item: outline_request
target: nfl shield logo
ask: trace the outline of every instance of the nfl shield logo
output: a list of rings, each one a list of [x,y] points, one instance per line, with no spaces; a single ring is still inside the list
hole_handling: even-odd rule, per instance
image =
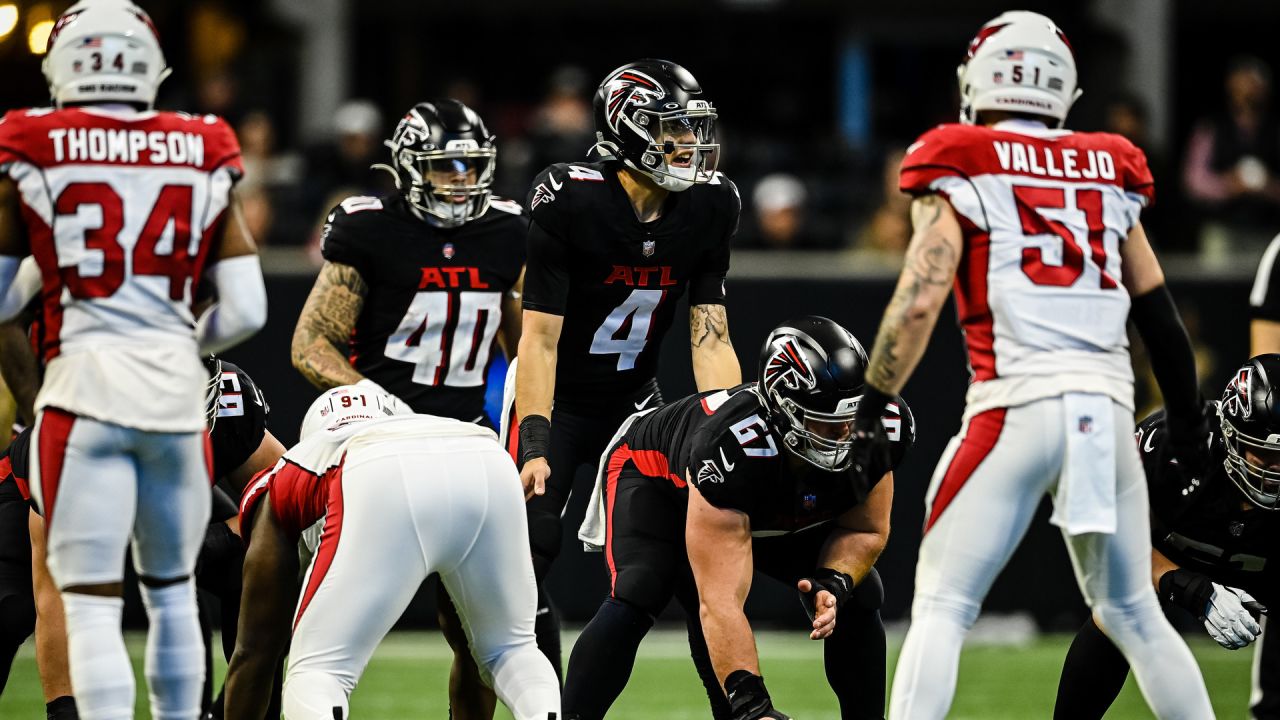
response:
[[[1080,416],[1078,422],[1078,428],[1080,433],[1085,434],[1091,433],[1093,428],[1092,423],[1092,416]]]
[[[803,496],[802,502],[803,508],[807,511],[811,511],[816,507],[817,497],[815,494],[807,494]]]
[[[644,240],[642,247],[642,254],[646,257],[650,257],[654,254],[656,246],[656,241],[652,240]]]
[[[447,261],[453,258],[455,254],[455,249],[453,243],[446,243],[443,247],[442,252],[443,256]]]

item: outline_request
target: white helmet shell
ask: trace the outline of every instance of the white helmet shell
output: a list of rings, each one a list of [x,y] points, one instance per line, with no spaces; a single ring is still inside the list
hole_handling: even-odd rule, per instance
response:
[[[353,424],[392,416],[413,414],[412,410],[395,397],[379,392],[375,389],[353,385],[335,387],[324,393],[311,404],[304,417],[300,432],[300,441],[321,433],[332,437],[346,436],[341,431]]]
[[[159,86],[169,73],[154,26],[146,12],[128,0],[81,0],[60,16],[50,36],[48,50],[42,66],[54,104],[59,107],[79,103],[130,103],[152,108]]]
[[[1053,118],[1060,127],[1074,102],[1082,94],[1077,85],[1077,71],[1072,49],[1064,34],[1049,17],[1029,11],[1009,11],[986,23],[970,43],[965,61],[957,69],[961,102],[960,122],[974,124],[978,111],[1000,111],[1032,114]]]

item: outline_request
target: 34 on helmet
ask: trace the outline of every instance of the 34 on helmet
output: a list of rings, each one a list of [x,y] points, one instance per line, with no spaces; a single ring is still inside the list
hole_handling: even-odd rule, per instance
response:
[[[848,330],[831,320],[820,316],[802,316],[780,324],[768,335],[760,354],[757,390],[766,406],[770,426],[778,432],[788,450],[802,459],[824,470],[839,471],[849,467],[852,441],[851,425],[863,388],[868,358],[861,344]]]
[[[1270,510],[1280,509],[1280,404],[1275,383],[1280,377],[1280,354],[1264,354],[1252,358],[1239,369],[1228,384],[1217,407],[1227,453],[1225,470],[1249,501],[1259,507]]]
[[[90,103],[126,103],[145,109],[153,106],[159,86],[169,74],[154,24],[143,10],[128,0],[81,0],[61,15],[50,34],[42,67],[54,104],[59,107]]]
[[[673,191],[684,191],[694,184],[712,181],[718,161],[719,146],[715,138],[715,121],[717,114],[712,104],[703,97],[703,90],[691,73],[676,63],[655,59],[644,59],[621,66],[610,73],[597,88],[594,99],[594,114],[598,149],[605,157],[613,157],[650,178],[660,187]]]
[[[962,123],[973,124],[979,111],[999,111],[1034,114],[1055,120],[1058,127],[1063,123],[1072,105],[1082,92],[1077,86],[1077,70],[1072,49],[1064,33],[1047,16],[1027,11],[1008,11],[985,24],[969,44],[965,59],[957,68],[961,105],[960,118]]]
[[[374,389],[357,385],[347,385],[333,388],[325,392],[313,402],[306,412],[300,430],[300,441],[320,433],[332,434],[356,423],[393,416],[413,414],[412,410],[396,398]]]
[[[409,204],[443,227],[456,227],[482,216],[489,207],[497,152],[494,140],[480,116],[463,103],[451,98],[418,103],[405,114],[398,124],[391,139],[383,143],[391,150],[391,163],[373,166],[392,172],[399,189]]]

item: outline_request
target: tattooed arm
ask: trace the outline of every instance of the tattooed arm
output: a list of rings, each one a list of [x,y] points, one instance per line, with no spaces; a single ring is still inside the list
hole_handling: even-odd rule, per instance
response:
[[[871,356],[866,378],[869,385],[889,395],[899,393],[924,353],[934,326],[951,288],[963,248],[962,230],[949,203],[939,195],[925,195],[914,200],[911,209],[913,232],[896,289],[882,319]]]
[[[690,308],[690,333],[693,371],[698,392],[732,387],[741,383],[741,369],[730,339],[725,306],[717,304],[700,304]]]
[[[316,387],[323,389],[359,382],[364,377],[352,367],[345,356],[344,351],[361,310],[369,288],[356,269],[348,265],[326,261],[301,313],[291,343],[292,364]]]

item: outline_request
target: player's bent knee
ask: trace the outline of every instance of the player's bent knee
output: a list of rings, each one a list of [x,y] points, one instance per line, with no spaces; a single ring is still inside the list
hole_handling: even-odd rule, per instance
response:
[[[0,599],[0,647],[21,645],[34,631],[36,622],[36,611],[34,600],[31,596],[19,595],[8,595]]]
[[[948,596],[940,594],[929,594],[917,593],[912,604],[912,618],[919,618],[929,617],[936,620],[941,620],[957,624],[966,630],[972,627],[978,617],[981,606],[979,602],[955,596]]]
[[[530,511],[528,519],[530,541],[534,559],[535,569],[542,565],[549,566],[556,558],[560,551],[562,535],[562,524],[558,514],[538,511]]]
[[[882,581],[876,569],[873,566],[861,582],[857,584],[848,599],[847,604],[857,609],[870,612],[878,610],[882,607],[885,595]]]
[[[346,720],[349,716],[347,692],[336,677],[328,673],[313,671],[296,672],[290,671],[285,681],[282,700],[284,715],[288,720]]]

